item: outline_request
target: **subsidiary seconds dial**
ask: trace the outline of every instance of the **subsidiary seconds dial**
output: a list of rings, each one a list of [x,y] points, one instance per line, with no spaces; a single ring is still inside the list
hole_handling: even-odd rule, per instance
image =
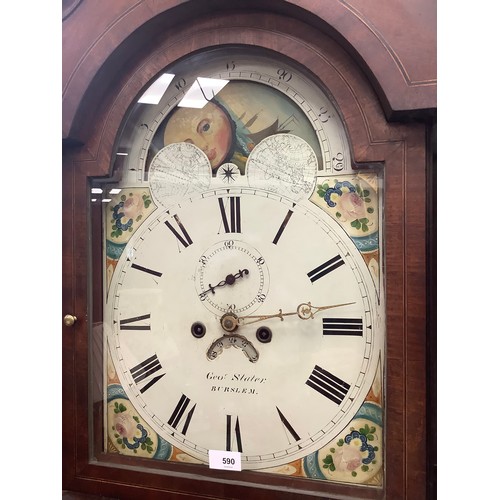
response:
[[[264,257],[254,248],[246,242],[239,239],[224,239],[205,251],[200,258],[196,273],[196,288],[200,299],[207,308],[217,314],[222,315],[229,310],[238,313],[254,310],[265,300],[269,285],[269,274]]]

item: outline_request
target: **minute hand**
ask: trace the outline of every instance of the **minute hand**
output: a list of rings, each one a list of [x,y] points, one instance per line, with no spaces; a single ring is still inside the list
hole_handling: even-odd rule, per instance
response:
[[[321,306],[314,306],[310,302],[306,303],[302,303],[297,306],[296,311],[292,312],[283,313],[281,308],[278,313],[269,315],[256,315],[242,316],[238,317],[238,325],[245,325],[273,318],[279,318],[282,322],[285,316],[298,315],[302,320],[313,319],[316,313],[323,310],[345,306],[355,304],[354,302]]]

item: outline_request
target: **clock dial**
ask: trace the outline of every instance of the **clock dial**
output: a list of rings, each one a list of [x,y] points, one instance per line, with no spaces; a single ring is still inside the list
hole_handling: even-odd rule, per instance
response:
[[[381,359],[384,335],[382,275],[376,282],[346,228],[347,223],[361,233],[379,217],[373,184],[363,185],[351,167],[347,137],[335,106],[319,85],[292,64],[270,55],[240,48],[229,48],[179,61],[168,69],[174,78],[157,106],[138,106],[122,134],[120,148],[129,153],[122,160],[118,188],[129,188],[129,198],[142,191],[142,201],[152,206],[144,215],[134,212],[120,236],[119,258],[112,261],[106,292],[104,327],[113,365],[122,387],[138,415],[161,437],[195,461],[207,462],[210,450],[238,451],[244,469],[263,469],[285,465],[308,456],[329,445],[352,421],[368,395]],[[370,220],[365,223],[358,205],[369,201]],[[122,216],[118,202],[112,217]],[[370,262],[378,262],[378,253],[370,255]],[[193,99],[206,99],[196,108]]]
[[[206,461],[209,449],[240,450],[244,468],[261,468],[283,464],[319,448],[343,429],[358,409],[372,383],[380,342],[374,284],[361,256],[340,227],[311,204],[301,203],[261,189],[234,188],[202,192],[150,217],[133,236],[117,265],[109,295],[109,310],[112,320],[108,334],[113,358],[131,402],[160,435],[193,456]],[[221,207],[229,207],[237,199],[240,211],[234,210],[234,222]],[[192,334],[193,324],[202,325],[204,335]],[[226,329],[222,321],[230,315],[233,327]],[[263,326],[272,340],[261,341]],[[229,221],[221,221],[224,212]]]

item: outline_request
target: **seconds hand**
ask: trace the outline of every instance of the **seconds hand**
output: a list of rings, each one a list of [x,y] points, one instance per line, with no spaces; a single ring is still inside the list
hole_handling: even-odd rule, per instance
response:
[[[240,270],[235,274],[230,274],[226,276],[225,280],[220,281],[217,285],[213,286],[209,283],[209,289],[199,294],[199,297],[202,298],[210,292],[215,293],[215,289],[219,287],[223,287],[226,285],[233,285],[237,279],[241,278],[245,275],[249,275],[249,271],[246,269],[242,269],[244,270]]]

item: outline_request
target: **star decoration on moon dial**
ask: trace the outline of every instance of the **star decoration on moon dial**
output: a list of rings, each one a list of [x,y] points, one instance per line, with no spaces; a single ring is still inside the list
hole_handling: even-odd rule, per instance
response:
[[[217,172],[217,177],[222,180],[226,184],[232,184],[236,182],[241,176],[240,172],[238,168],[235,164],[231,163],[225,163],[220,166]]]

